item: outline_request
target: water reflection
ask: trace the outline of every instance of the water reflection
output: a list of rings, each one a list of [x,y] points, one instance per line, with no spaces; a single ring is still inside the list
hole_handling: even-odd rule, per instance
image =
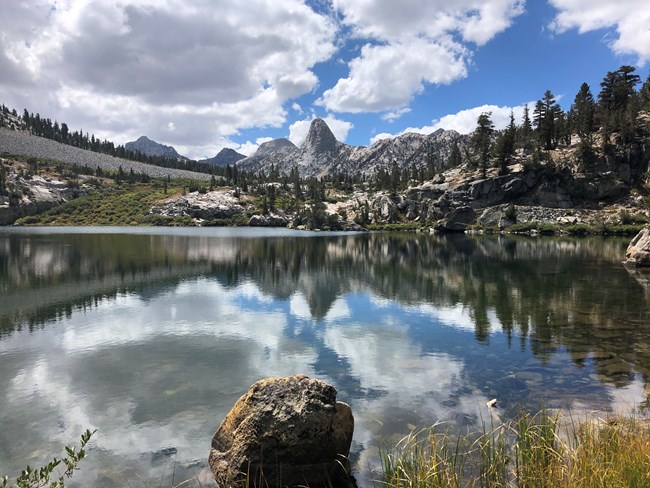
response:
[[[650,325],[645,287],[620,265],[625,241],[410,235],[296,235],[229,231],[125,233],[32,233],[25,231],[0,233],[0,387],[6,394],[0,401],[0,467],[12,473],[27,463],[41,462],[88,427],[99,428],[92,455],[79,481],[82,485],[120,486],[141,478],[160,478],[176,462],[177,479],[203,467],[211,436],[224,414],[249,385],[261,377],[302,372],[332,382],[355,412],[354,460],[359,471],[372,464],[378,442],[404,435],[411,428],[446,419],[454,427],[471,427],[490,415],[483,406],[489,398],[499,397],[498,417],[510,416],[520,408],[557,407],[627,409],[647,401],[650,366]]]

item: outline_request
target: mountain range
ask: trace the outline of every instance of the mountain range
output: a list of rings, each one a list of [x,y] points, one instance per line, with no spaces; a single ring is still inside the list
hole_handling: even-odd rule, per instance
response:
[[[351,146],[338,141],[324,120],[316,117],[311,123],[308,134],[303,144],[299,148],[286,139],[276,139],[262,144],[254,154],[239,161],[237,165],[240,169],[256,172],[263,170],[268,172],[272,164],[282,173],[288,174],[294,166],[302,177],[314,176],[319,177],[340,173],[372,175],[380,169],[389,170],[395,162],[401,169],[414,165],[421,167],[432,164],[437,172],[442,170],[455,144],[462,150],[469,146],[469,137],[452,130],[447,131],[440,129],[428,135],[413,133],[407,133],[394,138],[381,140],[368,147],[364,146]]]
[[[369,146],[351,146],[338,141],[325,121],[319,117],[312,121],[305,142],[299,148],[286,138],[275,139],[260,145],[255,153],[247,157],[229,148],[222,149],[216,156],[199,161],[217,166],[236,165],[241,169],[252,172],[264,171],[268,173],[273,165],[280,173],[289,174],[294,167],[302,177],[321,177],[334,174],[361,174],[369,176],[375,173],[380,169],[389,170],[394,163],[403,168],[432,166],[435,171],[443,170],[455,143],[462,152],[469,147],[469,136],[460,134],[456,131],[440,129],[428,135],[416,133],[407,133],[394,138],[380,140]],[[128,149],[137,150],[147,155],[183,158],[173,147],[162,145],[143,136],[134,142],[129,142],[124,146]]]

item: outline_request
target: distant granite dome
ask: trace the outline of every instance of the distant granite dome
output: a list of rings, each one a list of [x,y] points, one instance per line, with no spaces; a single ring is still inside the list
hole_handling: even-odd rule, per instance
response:
[[[182,156],[171,146],[164,145],[152,140],[145,136],[142,136],[135,141],[127,142],[124,147],[128,150],[138,151],[148,156],[158,156],[174,158],[182,158]]]
[[[285,138],[279,138],[264,143],[259,146],[254,156],[263,156],[277,151],[284,148],[288,148],[297,149],[297,147],[289,140]]]
[[[216,156],[202,160],[199,162],[210,164],[216,166],[224,167],[228,165],[232,166],[233,165],[247,156],[241,154],[230,148],[222,148]]]

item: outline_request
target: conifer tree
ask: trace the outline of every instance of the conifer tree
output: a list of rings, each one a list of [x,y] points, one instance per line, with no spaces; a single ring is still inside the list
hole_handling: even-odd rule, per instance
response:
[[[620,67],[617,71],[609,72],[607,74],[601,83],[601,91],[598,96],[599,102],[598,106],[602,125],[607,127],[608,130],[614,132],[629,131],[630,122],[635,122],[637,106],[630,103],[636,95],[635,87],[640,81],[639,75],[634,73],[636,68],[625,65]],[[630,134],[624,134],[625,140]]]
[[[501,133],[497,142],[497,146],[496,150],[498,167],[501,174],[505,174],[507,171],[507,166],[511,161],[514,154],[515,147],[516,127],[514,120],[514,114],[511,110],[510,121],[508,127]]]
[[[456,167],[462,164],[462,158],[461,153],[456,140],[454,140],[452,145],[448,162],[448,167]]]
[[[528,105],[525,105],[522,119],[522,123],[519,132],[518,143],[520,147],[527,151],[531,150],[532,144],[533,126],[530,118],[530,114]]]
[[[554,149],[557,144],[557,123],[558,119],[563,112],[557,103],[554,96],[550,90],[546,90],[542,99],[537,101],[534,113],[534,123],[540,145],[546,150]]]
[[[574,131],[580,136],[581,140],[585,140],[591,145],[592,135],[596,128],[596,104],[588,83],[583,83],[575,97],[574,102],[571,108],[571,124]]]
[[[494,125],[491,119],[491,112],[484,112],[477,118],[477,127],[474,133],[473,140],[474,149],[478,156],[479,160],[479,166],[481,170],[482,177],[485,178],[487,167],[491,154],[491,149],[492,145],[491,138],[494,131]]]

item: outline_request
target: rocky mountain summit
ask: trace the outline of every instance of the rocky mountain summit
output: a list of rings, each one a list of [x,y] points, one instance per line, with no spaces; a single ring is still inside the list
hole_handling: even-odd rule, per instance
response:
[[[135,141],[127,142],[124,147],[128,150],[133,151],[137,151],[148,156],[155,156],[175,158],[184,158],[175,149],[174,147],[161,144],[152,140],[145,136],[141,136]]]
[[[202,160],[199,162],[210,164],[215,166],[224,167],[228,165],[233,165],[247,156],[241,154],[230,148],[222,148],[216,156]]]
[[[368,147],[347,145],[337,140],[324,119],[316,118],[311,123],[308,134],[303,144],[299,148],[286,139],[277,139],[261,145],[256,153],[238,162],[238,167],[243,170],[257,172],[261,170],[268,172],[272,164],[282,173],[287,174],[295,167],[302,177],[314,176],[319,177],[340,173],[347,174],[351,173],[369,175],[375,174],[379,169],[389,170],[394,163],[403,169],[415,165],[420,167],[430,165],[437,171],[443,170],[455,143],[461,150],[469,146],[469,138],[454,131],[439,130],[429,135],[409,133],[394,138],[381,140]]]

